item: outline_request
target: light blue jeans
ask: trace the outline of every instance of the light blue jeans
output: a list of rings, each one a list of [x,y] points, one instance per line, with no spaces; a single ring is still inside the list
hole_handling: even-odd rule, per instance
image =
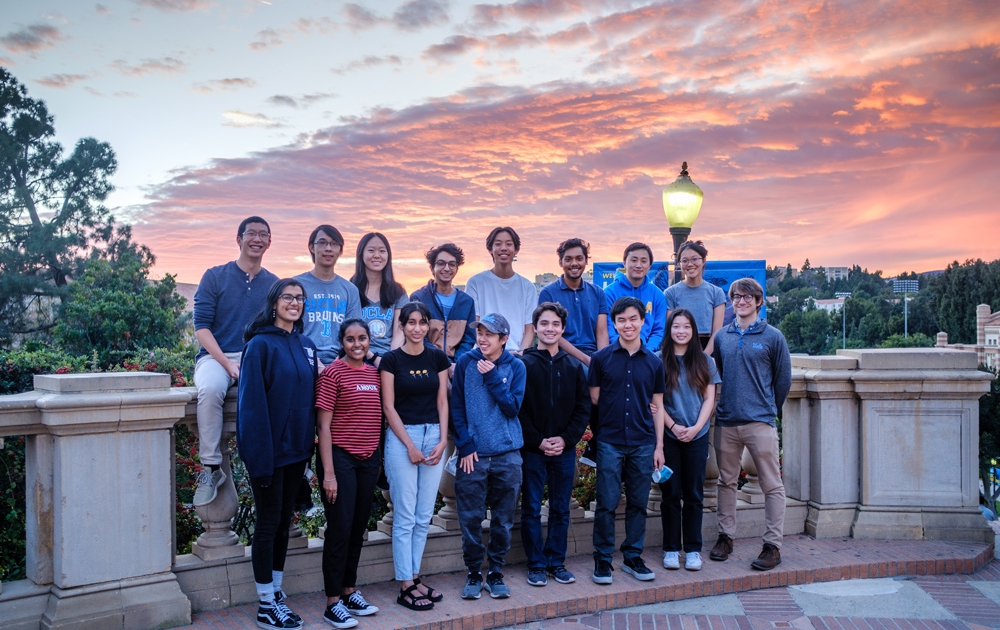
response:
[[[444,457],[434,466],[411,464],[406,448],[390,428],[386,435],[384,466],[390,489],[390,495],[393,505],[392,547],[396,581],[410,580],[420,573],[420,567],[444,465]],[[415,446],[427,457],[440,441],[440,424],[404,425],[407,433]]]

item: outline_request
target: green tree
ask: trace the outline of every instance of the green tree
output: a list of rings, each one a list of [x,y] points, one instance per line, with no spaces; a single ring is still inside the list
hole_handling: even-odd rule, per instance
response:
[[[114,218],[102,203],[113,188],[109,179],[118,167],[114,153],[108,144],[89,138],[80,139],[71,153],[65,158],[62,146],[54,140],[53,118],[42,101],[28,97],[26,88],[4,68],[0,68],[0,341],[9,339],[13,334],[45,330],[52,325],[44,315],[52,299],[62,296],[70,279],[74,277],[95,248],[109,242],[114,236]]]
[[[959,265],[957,261],[949,265],[942,274],[930,280],[928,288],[937,322],[941,330],[948,333],[950,343],[976,343],[976,307],[980,304],[989,304],[994,311],[1000,308],[1000,259],[988,263],[976,258]]]
[[[67,298],[63,301],[58,323],[53,330],[53,335],[64,349],[72,353],[86,354],[97,352],[99,365],[105,368],[116,365],[140,348],[175,348],[180,341],[183,333],[185,299],[177,294],[174,276],[168,274],[161,280],[149,281],[149,270],[155,259],[147,249],[119,239],[109,251],[114,255],[104,258],[93,258],[85,264],[83,275],[70,285]]]
[[[906,337],[902,334],[897,333],[889,336],[878,345],[879,348],[904,348],[927,347],[933,347],[935,342],[933,339],[922,333],[917,332]]]

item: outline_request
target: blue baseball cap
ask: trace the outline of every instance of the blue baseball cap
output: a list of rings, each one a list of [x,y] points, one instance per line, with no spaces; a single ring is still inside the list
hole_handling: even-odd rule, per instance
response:
[[[510,336],[510,327],[508,322],[500,313],[490,313],[481,317],[478,322],[473,322],[469,324],[470,328],[476,329],[480,324],[490,331],[501,336]]]

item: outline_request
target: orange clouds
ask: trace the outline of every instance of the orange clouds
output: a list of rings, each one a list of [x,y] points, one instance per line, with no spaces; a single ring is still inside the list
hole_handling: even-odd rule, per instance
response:
[[[399,110],[381,109],[318,131],[294,144],[181,171],[155,190],[155,202],[143,209],[135,233],[154,247],[160,269],[196,282],[204,268],[235,257],[234,230],[242,217],[258,213],[271,221],[275,237],[265,264],[284,276],[307,268],[305,236],[319,222],[335,223],[349,240],[345,258],[364,231],[383,231],[392,241],[398,274],[412,290],[429,274],[420,256],[431,246],[450,239],[466,249],[468,260],[459,281],[490,264],[483,241],[491,227],[510,223],[524,240],[516,268],[526,275],[556,270],[555,245],[573,235],[592,241],[595,260],[617,260],[625,242],[649,241],[658,260],[668,256],[670,240],[659,199],[661,187],[673,180],[682,160],[690,162],[692,178],[705,190],[705,204],[693,235],[706,240],[713,259],[766,258],[771,264],[854,264],[891,271],[938,269],[957,257],[999,257],[1000,212],[995,209],[995,167],[1000,140],[996,103],[999,44],[972,48],[960,34],[995,19],[983,4],[940,7],[936,4],[782,3],[656,4],[607,14],[591,21],[544,32],[545,20],[568,19],[578,2],[540,2],[477,7],[478,33],[457,34],[424,50],[427,58],[455,60],[504,48],[576,45],[590,47],[589,68],[617,69],[614,81],[554,81],[535,87],[485,85]],[[532,26],[499,34],[484,32],[520,19]],[[940,236],[967,230],[944,244]]]

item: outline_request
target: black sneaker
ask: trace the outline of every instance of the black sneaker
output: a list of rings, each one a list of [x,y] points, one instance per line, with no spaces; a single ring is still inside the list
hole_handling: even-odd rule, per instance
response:
[[[544,570],[539,568],[532,569],[529,569],[527,579],[527,584],[534,586],[541,587],[547,585],[547,578]]]
[[[301,617],[292,611],[285,601],[285,596],[282,591],[279,590],[274,592],[275,602],[275,607],[283,609],[286,615],[295,622],[301,625],[303,621]]]
[[[610,561],[595,559],[595,569],[592,578],[595,583],[600,584],[612,584],[613,580],[612,573],[614,569]]]
[[[548,567],[547,571],[558,583],[567,584],[575,582],[575,577],[571,572],[567,570],[565,566],[560,565],[558,566]]]
[[[655,580],[655,574],[645,564],[641,557],[636,557],[624,560],[622,567],[624,571],[632,575],[637,579],[643,581]]]
[[[301,621],[297,622],[293,620],[284,612],[283,608],[270,603],[266,603],[261,602],[258,609],[256,619],[256,625],[260,628],[267,630],[297,630],[302,627]]]
[[[367,602],[359,590],[356,590],[346,598],[346,607],[352,615],[361,616],[366,616],[375,614],[379,612],[379,608]]]
[[[336,628],[343,629],[351,628],[358,625],[358,621],[352,617],[345,605],[343,600],[337,601],[337,603],[327,607],[324,616],[324,620],[332,625]]]
[[[490,571],[487,576],[485,587],[493,599],[508,598],[510,595],[510,589],[504,582],[502,573],[498,571]]]
[[[469,571],[466,583],[462,590],[461,595],[462,599],[479,599],[481,595],[481,591],[483,587],[482,577],[480,572]]]

